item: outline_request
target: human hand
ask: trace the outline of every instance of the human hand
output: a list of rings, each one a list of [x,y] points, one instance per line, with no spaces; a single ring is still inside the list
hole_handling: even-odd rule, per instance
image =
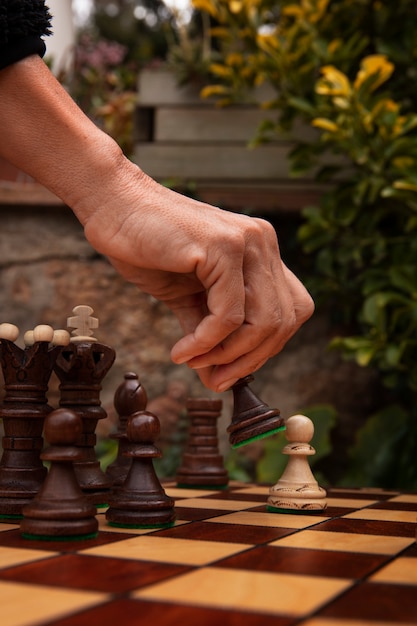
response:
[[[85,229],[86,236],[97,251],[107,256],[122,276],[167,305],[179,319],[184,335],[172,349],[172,360],[195,368],[204,384],[215,391],[222,391],[242,377],[255,371],[280,350],[313,311],[313,302],[304,287],[282,262],[276,236],[272,226],[265,221],[221,210],[178,194],[156,183],[124,156],[115,142],[98,128],[79,108],[36,54],[0,71],[0,154],[39,181],[71,207]]]
[[[314,307],[311,297],[297,278],[282,262],[274,229],[268,222],[222,210],[181,195],[158,184],[132,165],[135,169],[134,181],[129,184],[122,209],[107,208],[92,214],[85,226],[85,234],[95,248],[105,254],[123,277],[168,306],[178,318],[184,335],[172,349],[172,360],[177,363],[185,363],[196,370],[204,384],[215,391],[224,391],[238,379],[259,369],[269,358],[278,353],[304,322],[311,316]]]

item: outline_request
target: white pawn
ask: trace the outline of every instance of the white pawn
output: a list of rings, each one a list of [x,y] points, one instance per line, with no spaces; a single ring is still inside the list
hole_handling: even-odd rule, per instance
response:
[[[286,437],[289,443],[283,448],[282,453],[288,455],[288,463],[281,477],[275,485],[270,488],[270,493],[267,503],[268,510],[286,510],[295,512],[310,511],[320,511],[325,509],[327,505],[326,498],[326,491],[319,486],[313,475],[307,457],[315,454],[315,450],[310,444],[314,431],[314,425],[310,418],[303,415],[293,415],[286,420]]]

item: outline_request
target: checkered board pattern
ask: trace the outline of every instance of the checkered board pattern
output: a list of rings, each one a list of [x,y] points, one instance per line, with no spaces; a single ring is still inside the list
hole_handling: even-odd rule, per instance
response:
[[[155,530],[118,529],[107,526],[103,509],[98,514],[100,529],[97,538],[80,541],[35,541],[22,538],[17,524],[0,523],[0,626],[88,626],[118,624],[122,626],[153,624],[164,626],[375,626],[417,624],[417,494],[378,490],[328,490],[328,508],[320,514],[284,514],[267,512],[268,487],[232,483],[225,490],[199,490],[178,488],[173,482],[164,485],[166,492],[176,499],[177,520],[172,528]]]

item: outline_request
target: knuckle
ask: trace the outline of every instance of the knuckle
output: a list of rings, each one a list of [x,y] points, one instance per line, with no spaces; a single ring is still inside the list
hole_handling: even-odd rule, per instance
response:
[[[245,315],[244,311],[229,311],[222,319],[223,324],[228,328],[234,330],[242,326],[245,320]]]
[[[272,224],[268,221],[264,219],[260,218],[252,218],[252,232],[257,235],[263,239],[266,237],[266,239],[275,243],[277,242],[277,237],[275,229]]]
[[[308,292],[306,292],[303,299],[302,303],[297,312],[297,317],[300,321],[302,323],[308,320],[313,314],[315,310],[315,304],[313,299]]]

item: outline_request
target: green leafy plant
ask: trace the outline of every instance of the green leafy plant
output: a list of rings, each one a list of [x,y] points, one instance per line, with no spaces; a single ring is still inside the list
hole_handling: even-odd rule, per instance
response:
[[[215,53],[212,48],[210,18],[207,13],[194,12],[192,19],[187,23],[174,10],[175,20],[175,27],[167,33],[168,49],[166,60],[167,67],[173,71],[180,86],[195,83],[199,85],[206,84],[210,79],[211,73],[210,69]]]
[[[341,167],[342,181],[334,185],[319,207],[305,210],[306,223],[300,228],[300,239],[306,251],[315,253],[319,280],[316,279],[315,291],[331,299],[333,308],[339,308],[349,323],[354,323],[360,334],[335,340],[333,344],[356,358],[360,365],[375,364],[384,375],[385,383],[391,388],[405,385],[413,392],[417,392],[417,364],[415,360],[417,340],[417,178],[415,174],[417,165],[417,117],[414,113],[402,114],[400,105],[379,91],[378,87],[388,79],[394,68],[382,55],[364,58],[361,68],[353,82],[331,65],[322,69],[323,77],[317,82],[316,91],[321,96],[316,106],[319,116],[313,119],[313,125],[324,130],[319,141],[347,159],[346,167]],[[341,294],[343,305],[337,304]]]
[[[294,175],[315,169],[319,182],[327,183],[328,189],[318,205],[305,208],[298,238],[305,252],[314,260],[308,284],[319,307],[325,305],[337,322],[340,336],[333,340],[332,346],[362,366],[375,368],[380,373],[390,404],[369,418],[353,447],[350,477],[368,484],[383,484],[389,475],[394,476],[398,486],[416,486],[417,468],[414,460],[417,430],[417,105],[415,85],[417,61],[417,5],[411,0],[395,4],[372,0],[254,0],[194,0],[193,4],[198,10],[207,12],[216,23],[211,31],[221,55],[210,68],[215,80],[202,91],[203,97],[214,97],[221,106],[250,97],[255,87],[266,83],[272,90],[272,96],[260,105],[270,111],[270,118],[263,123],[252,143],[265,141],[291,128],[296,119],[316,129],[317,136],[296,143],[291,155],[292,171]],[[364,459],[369,451],[369,432],[374,433],[380,453],[377,463],[364,463],[361,475],[355,459]]]

